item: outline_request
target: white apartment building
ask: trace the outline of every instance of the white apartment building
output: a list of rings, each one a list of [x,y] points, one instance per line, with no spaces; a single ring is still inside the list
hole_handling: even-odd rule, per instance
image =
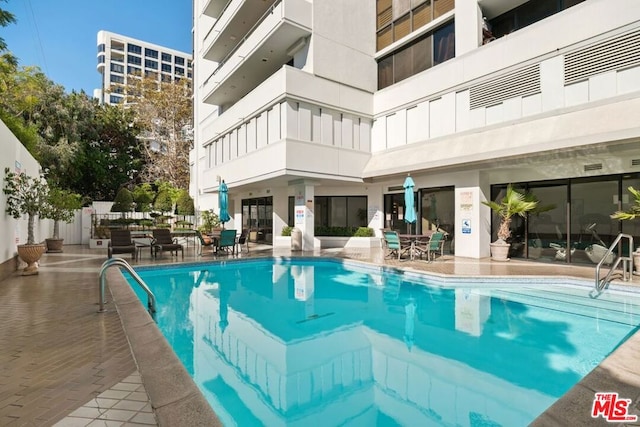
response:
[[[102,30],[97,33],[97,69],[102,77],[101,88],[94,90],[94,97],[100,99],[100,103],[113,104],[123,103],[124,98],[124,87],[132,76],[145,76],[168,82],[184,78],[192,79],[192,55],[187,53]]]
[[[601,239],[607,245],[622,231],[640,238],[640,225],[610,220],[609,214],[630,204],[628,186],[640,187],[640,1],[634,0],[281,0],[194,0],[194,87],[195,141],[191,156],[192,178],[191,189],[198,209],[217,208],[217,184],[224,179],[229,189],[231,221],[226,227],[251,230],[254,238],[273,243],[286,225],[302,229],[304,251],[322,245],[322,234],[334,227],[370,226],[378,233],[386,227],[405,232],[403,183],[408,174],[414,179],[418,221],[410,231],[421,233],[440,227],[450,234],[446,250],[458,256],[477,258],[489,256],[489,244],[495,237],[498,222],[482,201],[500,198],[509,183],[535,194],[546,211],[513,222],[512,256],[551,262],[591,263],[585,251]]]

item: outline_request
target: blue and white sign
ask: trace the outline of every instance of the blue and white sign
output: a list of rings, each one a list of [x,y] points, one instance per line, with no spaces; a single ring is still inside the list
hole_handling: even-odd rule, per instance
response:
[[[471,234],[471,220],[469,219],[462,219],[462,233],[465,234]]]

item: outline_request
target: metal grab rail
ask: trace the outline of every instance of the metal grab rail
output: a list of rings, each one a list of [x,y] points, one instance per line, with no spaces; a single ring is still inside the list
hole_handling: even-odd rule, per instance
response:
[[[127,271],[141,287],[146,293],[148,297],[148,308],[152,316],[156,311],[156,300],[153,293],[142,279],[124,259],[118,258],[110,258],[102,264],[99,276],[99,291],[100,299],[99,303],[100,307],[98,312],[101,313],[106,311],[104,307],[105,303],[105,291],[106,277],[105,273],[108,268],[112,266],[117,265],[125,268]]]
[[[598,293],[595,296],[591,294],[589,295],[593,298],[602,292],[603,289],[610,280],[611,276],[620,264],[622,261],[623,265],[622,272],[624,281],[628,281],[631,279],[632,267],[633,239],[631,235],[620,233],[608,249],[606,253],[596,266],[595,275],[595,287],[594,291]],[[619,256],[612,265],[607,274],[603,279],[600,279],[600,271],[601,267],[610,254],[612,254],[614,249],[623,238],[628,239],[629,246],[628,251],[629,256]]]

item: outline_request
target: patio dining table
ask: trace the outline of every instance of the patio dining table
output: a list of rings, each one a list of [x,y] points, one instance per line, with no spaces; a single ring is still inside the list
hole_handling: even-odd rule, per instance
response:
[[[410,242],[409,254],[411,260],[414,260],[417,254],[419,258],[421,254],[421,250],[417,247],[417,243],[428,243],[433,233],[429,232],[425,234],[399,234],[400,242]]]

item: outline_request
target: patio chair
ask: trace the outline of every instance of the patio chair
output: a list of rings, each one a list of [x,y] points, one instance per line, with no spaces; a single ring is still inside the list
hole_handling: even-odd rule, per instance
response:
[[[236,238],[236,253],[240,253],[242,249],[243,246],[245,246],[248,254],[249,250],[249,245],[248,232],[247,230],[243,230],[240,235]]]
[[[235,254],[237,230],[233,229],[225,229],[220,232],[220,236],[217,243],[216,249],[219,254],[222,251],[229,252],[229,251],[233,254]]]
[[[434,261],[437,252],[439,251],[441,256],[443,256],[444,246],[446,236],[444,232],[439,231],[433,233],[428,241],[424,242],[424,244],[419,244],[418,248],[420,255],[425,254],[428,261]]]
[[[132,240],[130,230],[111,230],[111,235],[110,240],[108,246],[108,258],[112,258],[112,255],[117,254],[125,254],[130,253],[133,260],[137,260],[138,256],[138,249],[136,245]]]
[[[182,254],[182,259],[184,259],[184,250],[182,244],[177,243],[177,239],[173,238],[169,229],[163,228],[159,228],[157,229],[153,229],[153,236],[154,240],[153,242],[154,254],[157,259],[159,250],[162,254],[165,251],[169,251],[173,255],[174,251],[176,256],[178,255],[178,249]]]
[[[213,254],[215,252],[216,244],[216,239],[212,238],[208,236],[203,236],[201,232],[197,230],[196,231],[196,235],[200,243],[198,256],[202,256],[203,248],[207,247],[211,247],[211,250]]]
[[[388,230],[383,230],[383,236],[387,253],[386,251],[385,257],[395,256],[397,255],[399,261],[402,254],[410,249],[410,245],[400,239],[400,237],[396,231]]]

